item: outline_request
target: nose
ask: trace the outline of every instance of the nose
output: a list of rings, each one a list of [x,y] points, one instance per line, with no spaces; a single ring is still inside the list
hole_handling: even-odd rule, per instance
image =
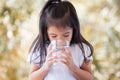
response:
[[[61,36],[60,36],[56,39],[58,40],[62,40],[63,42],[64,38]]]

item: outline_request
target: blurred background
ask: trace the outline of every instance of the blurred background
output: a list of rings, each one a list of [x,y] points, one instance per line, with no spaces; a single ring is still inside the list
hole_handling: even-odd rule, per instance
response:
[[[0,0],[0,80],[28,80],[28,76],[30,65],[27,61],[28,52],[31,44],[34,39],[37,35],[38,31],[38,27],[39,13],[45,2],[45,0]],[[94,60],[92,66],[92,68],[94,76],[94,80],[120,80],[120,21],[120,0],[70,0],[76,8],[80,22],[81,27],[81,31],[83,35],[94,47],[94,55],[93,53]]]

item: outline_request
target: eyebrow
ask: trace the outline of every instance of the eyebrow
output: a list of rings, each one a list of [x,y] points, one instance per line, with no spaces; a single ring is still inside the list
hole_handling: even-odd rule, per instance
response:
[[[51,35],[55,35],[57,34],[51,33],[49,34]]]
[[[71,32],[67,31],[69,32],[65,32],[64,34],[69,34]]]
[[[67,33],[66,31],[63,35],[71,33],[69,31]],[[57,35],[54,33],[50,33],[50,35]]]

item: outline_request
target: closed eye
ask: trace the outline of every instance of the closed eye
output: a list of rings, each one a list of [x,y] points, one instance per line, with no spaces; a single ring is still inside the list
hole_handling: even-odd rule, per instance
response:
[[[66,32],[63,36],[65,37],[69,37],[70,32]]]
[[[56,38],[56,36],[51,36],[52,38]]]
[[[64,35],[64,37],[69,37],[69,35]]]

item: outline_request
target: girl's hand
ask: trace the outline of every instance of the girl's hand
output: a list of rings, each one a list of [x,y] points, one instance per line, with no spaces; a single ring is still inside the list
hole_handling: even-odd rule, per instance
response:
[[[66,55],[67,56],[59,56],[57,57],[61,58],[63,58],[59,61],[65,64],[69,69],[71,72],[76,66],[73,61],[71,52],[69,48],[66,48],[62,50],[62,53]]]
[[[47,52],[46,60],[44,64],[43,63],[43,67],[45,70],[49,70],[50,69],[52,64],[55,62],[56,62],[57,56],[52,56],[52,53],[58,51],[56,50],[51,50],[51,46],[52,48],[51,43],[48,47]]]

